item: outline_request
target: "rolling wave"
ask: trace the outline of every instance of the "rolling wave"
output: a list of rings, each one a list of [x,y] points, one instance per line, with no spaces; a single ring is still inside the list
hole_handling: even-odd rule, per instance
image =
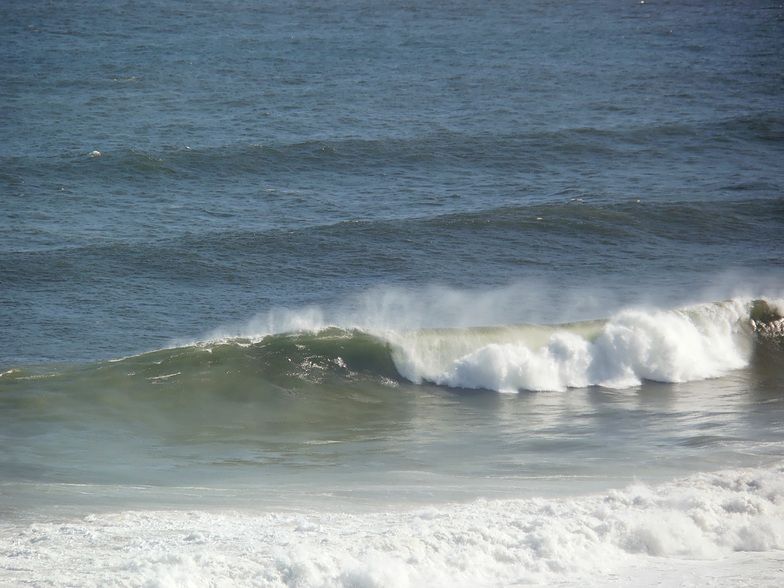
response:
[[[755,354],[768,353],[773,361],[780,361],[784,337],[784,324],[780,302],[735,299],[673,310],[625,310],[608,319],[556,325],[508,325],[489,327],[391,330],[331,327],[248,338],[232,338],[146,353],[141,355],[84,366],[37,366],[8,369],[0,376],[3,383],[53,379],[81,381],[87,371],[97,389],[129,390],[138,385],[169,385],[186,397],[195,390],[243,397],[318,385],[339,395],[342,388],[370,383],[395,386],[405,382],[434,384],[454,388],[486,389],[502,392],[559,390],[591,386],[626,388],[639,385],[642,381],[683,382],[717,377],[746,366]]]

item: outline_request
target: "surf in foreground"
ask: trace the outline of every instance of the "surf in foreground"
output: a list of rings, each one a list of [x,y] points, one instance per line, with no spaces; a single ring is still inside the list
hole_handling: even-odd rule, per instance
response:
[[[87,516],[66,522],[40,522],[18,529],[5,524],[0,539],[0,565],[6,581],[18,584],[100,585],[109,580],[116,586],[205,586],[228,581],[235,585],[274,587],[315,586],[343,587],[494,586],[553,583],[560,586],[655,585],[686,572],[727,585],[738,585],[739,565],[749,564],[755,585],[771,585],[780,572],[780,555],[784,547],[784,469],[780,465],[767,469],[730,470],[696,476],[657,486],[638,484],[599,495],[561,499],[489,500],[394,512],[356,513],[313,511],[265,513],[136,511]]]

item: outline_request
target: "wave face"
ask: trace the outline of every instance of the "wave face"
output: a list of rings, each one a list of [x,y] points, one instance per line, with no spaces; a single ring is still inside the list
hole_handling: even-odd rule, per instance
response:
[[[485,389],[501,392],[560,390],[593,386],[624,388],[637,386],[644,380],[675,383],[714,378],[744,367],[764,349],[773,350],[773,361],[779,360],[783,323],[778,304],[762,300],[735,299],[672,310],[625,310],[607,319],[555,325],[513,325],[488,327],[401,329],[318,327],[311,330],[218,340],[142,354],[124,359],[71,368],[52,366],[11,368],[1,375],[4,383],[56,379],[79,381],[84,391],[93,388],[84,377],[105,388],[125,388],[135,382],[180,384],[181,393],[187,394],[196,388],[213,395],[225,389],[250,394],[273,390],[293,390],[310,385],[324,385],[327,390],[350,384],[373,383],[392,387],[406,380],[415,384],[430,383],[453,388]],[[321,320],[304,313],[300,325]],[[286,326],[300,323],[296,318],[287,317]]]

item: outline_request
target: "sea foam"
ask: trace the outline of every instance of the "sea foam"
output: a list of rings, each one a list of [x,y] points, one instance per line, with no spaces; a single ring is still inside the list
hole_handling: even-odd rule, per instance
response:
[[[784,546],[784,468],[780,465],[770,468],[705,473],[657,486],[639,484],[598,495],[555,499],[481,500],[465,504],[434,505],[413,510],[380,512],[335,512],[313,511],[263,513],[243,512],[232,513],[131,511],[16,527],[6,521],[0,534],[0,578],[8,585],[56,583],[85,586],[221,586],[399,588],[543,584],[603,586],[628,578],[621,585],[654,585],[663,573],[674,574],[673,585],[679,585],[710,561],[712,570],[735,560],[737,552],[748,552],[743,585],[758,585],[755,580],[766,578]]]

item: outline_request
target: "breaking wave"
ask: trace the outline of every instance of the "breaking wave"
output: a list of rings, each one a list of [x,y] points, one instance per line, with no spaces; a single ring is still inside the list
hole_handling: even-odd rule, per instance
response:
[[[780,314],[766,301],[731,300],[675,310],[626,310],[607,320],[546,327],[525,326],[483,330],[443,331],[421,331],[392,334],[394,361],[403,376],[415,382],[427,381],[453,387],[482,388],[505,392],[524,390],[557,390],[595,385],[616,388],[637,386],[644,380],[664,382],[682,382],[717,377],[746,365],[754,348],[754,341],[763,336],[772,341],[781,337],[782,322]]]
[[[736,299],[673,310],[625,310],[607,319],[555,325],[506,325],[490,327],[406,329],[402,330],[325,327],[312,317],[286,321],[301,330],[248,337],[233,337],[153,352],[94,365],[93,377],[103,390],[141,382],[148,384],[182,384],[183,395],[196,387],[206,390],[241,389],[294,389],[310,383],[339,388],[350,383],[374,382],[393,386],[403,382],[434,384],[454,388],[484,389],[502,392],[559,390],[591,386],[622,388],[634,387],[644,381],[683,382],[719,377],[747,365],[753,356],[765,351],[772,361],[780,361],[784,329],[780,303]],[[67,377],[71,373],[81,379],[89,369],[84,366],[33,366],[8,369],[0,376],[4,382]]]

